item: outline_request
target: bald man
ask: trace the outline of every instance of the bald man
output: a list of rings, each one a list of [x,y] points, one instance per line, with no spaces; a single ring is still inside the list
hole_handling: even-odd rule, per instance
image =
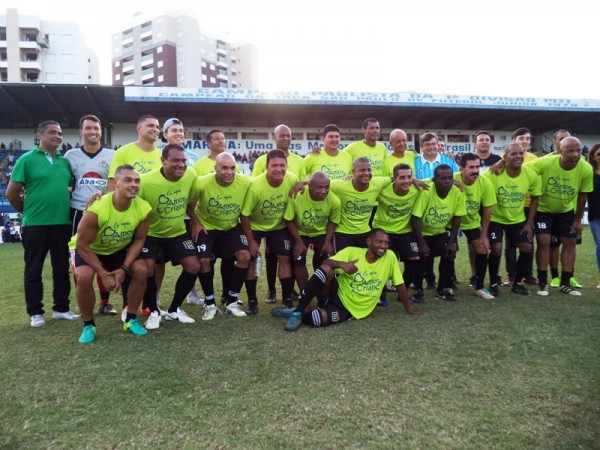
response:
[[[284,217],[287,227],[295,242],[293,250],[293,257],[296,281],[301,292],[304,288],[308,280],[308,272],[306,268],[307,247],[313,245],[313,270],[317,269],[325,259],[334,254],[333,243],[333,236],[337,225],[340,221],[341,201],[335,194],[329,191],[330,183],[329,177],[323,171],[316,171],[312,176],[309,182],[300,195],[288,202]]]
[[[211,257],[215,246],[219,245],[222,255],[235,255],[236,264],[233,268],[229,289],[225,300],[227,313],[240,317],[247,315],[240,309],[239,293],[244,282],[249,265],[250,257],[247,238],[239,223],[241,207],[251,182],[249,178],[236,172],[236,161],[231,154],[223,152],[215,157],[215,172],[199,177],[196,182],[197,192],[195,210],[198,220],[192,219],[192,233],[198,249],[201,267],[198,277],[205,295],[205,308],[203,320],[213,320],[217,311],[215,301],[213,277],[214,273],[211,269]]]

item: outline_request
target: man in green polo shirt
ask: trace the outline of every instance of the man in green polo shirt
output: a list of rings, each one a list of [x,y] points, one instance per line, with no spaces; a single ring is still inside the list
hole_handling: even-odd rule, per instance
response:
[[[32,327],[39,327],[45,325],[44,316],[42,270],[46,256],[50,251],[53,274],[53,318],[72,320],[80,317],[70,312],[70,289],[68,244],[70,237],[70,196],[69,187],[73,177],[69,162],[63,158],[58,149],[62,142],[62,132],[60,124],[54,121],[46,121],[39,124],[36,131],[40,144],[17,160],[5,195],[12,206],[22,214],[22,234],[25,266],[24,279],[25,300]],[[24,191],[23,198],[20,191]]]
[[[373,176],[384,176],[384,160],[388,152],[385,144],[380,140],[381,134],[381,129],[378,120],[374,118],[368,118],[363,121],[361,129],[364,139],[360,141],[353,142],[343,150],[351,156],[353,161],[360,157],[365,157],[369,160],[372,170]]]
[[[339,179],[343,179],[351,173],[352,167],[352,158],[347,152],[339,150],[340,140],[340,130],[338,126],[334,124],[327,124],[323,130],[323,139],[324,147],[307,154],[304,160],[307,175],[309,176],[318,171],[322,171],[328,176],[330,180]]]

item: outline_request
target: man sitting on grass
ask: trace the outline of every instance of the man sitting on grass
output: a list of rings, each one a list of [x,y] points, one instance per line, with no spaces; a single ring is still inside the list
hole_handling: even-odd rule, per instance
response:
[[[128,289],[128,308],[124,329],[136,335],[144,335],[148,332],[135,319],[145,291],[147,273],[144,261],[138,258],[144,244],[150,221],[151,207],[147,202],[137,197],[140,186],[140,176],[132,165],[122,165],[115,170],[115,190],[94,203],[86,210],[70,243],[72,262],[77,283],[76,294],[83,321],[83,329],[79,343],[90,343],[95,340],[96,330],[93,314],[95,303],[93,284],[95,274],[99,274],[103,284],[109,290],[117,291],[127,275],[132,276]]]
[[[389,249],[389,237],[382,229],[374,229],[367,235],[367,248],[347,247],[323,262],[310,279],[296,309],[280,307],[272,309],[272,314],[277,317],[289,317],[284,329],[288,331],[297,331],[301,321],[305,324],[317,327],[330,325],[353,319],[361,319],[367,317],[375,308],[387,280],[391,279],[407,314],[420,315],[421,311],[415,311],[411,306],[401,273],[398,261],[394,253]],[[315,310],[309,308],[310,301],[320,293],[324,299]]]

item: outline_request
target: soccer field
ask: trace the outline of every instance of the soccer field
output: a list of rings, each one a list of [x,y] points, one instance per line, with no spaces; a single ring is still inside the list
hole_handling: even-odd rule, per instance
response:
[[[577,278],[584,286],[583,297],[569,297],[552,288],[548,297],[514,295],[505,287],[496,301],[484,301],[470,294],[468,261],[463,248],[456,265],[459,277],[458,303],[448,303],[434,299],[433,291],[427,291],[423,317],[408,317],[391,293],[389,308],[379,308],[367,319],[320,329],[301,328],[293,334],[283,331],[285,320],[270,317],[271,306],[264,303],[266,279],[259,277],[260,315],[241,318],[219,315],[211,322],[202,322],[200,306],[184,305],[187,312],[198,321],[194,325],[166,322],[143,338],[124,333],[119,317],[97,317],[97,341],[90,346],[77,343],[82,323],[51,320],[51,278],[49,262],[45,270],[46,327],[30,328],[23,297],[22,247],[18,244],[0,245],[4,269],[1,274],[0,365],[4,392],[0,404],[0,449],[74,448],[122,449],[127,448],[494,448],[600,448],[600,291],[592,238],[586,226],[583,245],[578,247]],[[163,308],[170,300],[179,268],[168,267],[162,295]],[[120,309],[120,295],[113,295],[112,303]],[[72,291],[73,310],[78,310]]]

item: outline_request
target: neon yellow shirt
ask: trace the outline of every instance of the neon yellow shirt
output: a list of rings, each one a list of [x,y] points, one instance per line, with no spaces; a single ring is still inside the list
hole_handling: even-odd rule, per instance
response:
[[[126,164],[130,164],[137,170],[140,175],[151,171],[152,170],[162,167],[162,163],[161,159],[162,151],[155,147],[151,152],[147,152],[139,148],[135,142],[133,142],[118,149],[115,153],[111,162],[109,170],[108,178],[114,178],[116,169],[120,166]]]
[[[541,193],[541,178],[536,174],[534,170],[524,165],[519,176],[512,178],[507,174],[507,170],[502,171],[500,175],[495,175],[489,170],[485,172],[482,176],[487,177],[491,180],[496,196],[497,204],[492,207],[492,213],[491,220],[495,222],[508,225],[523,223],[526,219],[524,210],[526,195],[539,196]]]
[[[310,153],[306,156],[304,162],[307,175],[309,178],[314,172],[321,171],[328,175],[331,180],[338,179],[342,179],[352,173],[352,158],[347,152],[341,151],[335,156],[328,155],[324,149],[321,149],[320,155],[317,155]]]
[[[306,172],[304,164],[304,159],[298,155],[292,152],[289,152],[287,158],[287,172],[295,175],[301,180],[306,179]],[[265,154],[259,157],[255,162],[252,172],[252,177],[255,178],[262,173],[266,172],[266,163],[267,155]]]
[[[467,185],[463,181],[465,199],[466,215],[461,217],[461,222],[460,229],[465,230],[478,229],[481,225],[480,208],[485,207],[496,205],[496,200],[494,188],[488,177],[484,178],[480,175],[471,186]],[[462,182],[461,172],[454,173],[454,179]]]
[[[285,176],[284,180],[279,187],[273,187],[268,183],[265,172],[252,180],[243,203],[241,214],[250,218],[251,228],[258,231],[272,231],[281,229],[285,227],[284,216],[289,199],[289,193],[292,187],[298,182],[298,178],[293,174],[288,172]]]
[[[239,218],[246,193],[249,187],[251,182],[250,178],[244,175],[236,174],[231,185],[227,186],[222,186],[218,183],[214,174],[208,174],[198,178],[196,182],[197,202],[195,212],[202,223],[207,230],[219,230],[226,231],[235,227],[239,222]]]
[[[593,192],[593,169],[591,165],[581,158],[573,170],[565,170],[560,165],[560,155],[553,155],[535,160],[528,164],[541,178],[541,188],[542,192],[539,199],[538,211],[552,213],[562,213],[571,211],[576,209],[577,203],[577,197],[580,192]]]
[[[414,162],[416,155],[412,150],[407,149],[404,153],[404,157],[400,158],[392,154],[385,155],[384,163],[383,176],[393,176],[393,170],[396,165],[402,163],[408,164],[414,172]]]
[[[341,213],[341,219],[336,231],[341,233],[352,234],[366,233],[370,231],[369,222],[373,209],[377,204],[377,197],[384,188],[392,183],[391,178],[387,177],[373,177],[370,182],[367,190],[359,192],[355,189],[351,180],[332,180],[330,186],[330,191],[334,193],[339,197],[342,206]]]
[[[388,152],[385,144],[381,142],[376,143],[375,148],[368,145],[363,141],[356,141],[347,146],[344,150],[345,152],[349,153],[353,161],[359,157],[366,157],[371,161],[372,176],[384,176],[383,163]]]
[[[93,213],[97,216],[98,224],[98,231],[95,237],[88,247],[97,255],[111,255],[125,248],[132,242],[136,229],[140,223],[144,221],[151,210],[151,206],[144,200],[138,197],[132,199],[130,207],[125,211],[119,211],[115,209],[113,202],[114,192],[111,192],[93,203],[83,214]],[[69,243],[70,250],[76,249],[77,233],[71,239]]]
[[[421,219],[421,230],[423,236],[432,236],[444,233],[446,229],[451,227],[452,221],[454,216],[466,216],[465,197],[458,187],[453,186],[447,196],[443,199],[438,196],[435,185],[432,183],[429,190],[422,190],[413,208],[412,215]]]
[[[419,195],[419,191],[412,184],[406,194],[402,196],[395,193],[393,188],[393,184],[391,184],[383,189],[379,195],[377,209],[373,222],[373,228],[380,228],[389,233],[396,234],[400,234],[407,233],[412,231],[410,220],[413,207]]]
[[[524,152],[524,160],[523,164],[529,163],[539,158],[534,153],[528,152]],[[525,207],[529,207],[531,202],[531,197],[529,193],[526,196],[525,203]]]
[[[404,283],[397,258],[391,250],[387,250],[384,255],[370,265],[366,259],[367,249],[353,247],[346,247],[335,255],[329,258],[336,261],[349,262],[358,259],[355,264],[359,270],[350,276],[340,269],[336,269],[339,297],[345,307],[355,319],[361,319],[368,316],[376,306],[386,282],[391,279],[394,286]]]
[[[176,181],[169,181],[163,174],[161,169],[154,170],[141,176],[140,191],[139,196],[148,202],[152,208],[152,215],[148,235],[153,237],[164,238],[176,237],[187,233],[184,220],[187,206],[189,202],[196,198],[196,175],[193,169],[188,167],[185,171],[183,177]]]
[[[299,193],[296,198],[289,200],[285,212],[284,219],[288,221],[295,221],[300,235],[311,237],[325,235],[328,222],[336,224],[340,223],[340,216],[341,204],[339,198],[331,191],[324,200],[320,201],[313,200],[310,196],[309,191],[309,187],[305,186],[303,193]]]

